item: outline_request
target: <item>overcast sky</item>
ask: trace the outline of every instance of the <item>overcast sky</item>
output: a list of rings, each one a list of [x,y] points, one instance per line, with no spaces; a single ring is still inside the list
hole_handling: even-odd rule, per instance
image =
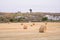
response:
[[[60,12],[60,0],[0,0],[0,12],[15,12],[20,11],[25,12],[29,11],[30,7],[34,12]]]

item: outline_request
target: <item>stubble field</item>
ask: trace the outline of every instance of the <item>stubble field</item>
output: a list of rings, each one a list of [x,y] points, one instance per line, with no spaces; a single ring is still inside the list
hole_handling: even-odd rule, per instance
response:
[[[31,22],[29,23],[0,23],[0,40],[60,40],[60,23],[58,22],[47,22],[47,25],[45,25],[45,22],[33,22],[35,23]],[[44,25],[48,28],[47,29],[44,33],[39,33],[39,28],[42,26],[40,25]],[[26,28],[28,29],[24,29],[24,26],[28,27]]]

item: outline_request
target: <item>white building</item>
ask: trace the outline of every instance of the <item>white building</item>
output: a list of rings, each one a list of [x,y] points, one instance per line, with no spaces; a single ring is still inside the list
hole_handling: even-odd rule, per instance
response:
[[[43,16],[46,17],[50,20],[60,20],[60,16],[54,15],[47,15]]]

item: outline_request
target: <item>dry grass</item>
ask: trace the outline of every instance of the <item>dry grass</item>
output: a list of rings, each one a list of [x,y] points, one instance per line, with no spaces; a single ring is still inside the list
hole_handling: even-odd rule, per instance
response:
[[[59,23],[53,22],[55,23],[51,22],[53,23],[49,22],[48,22],[46,26],[45,23],[41,22],[37,22],[35,23],[0,23],[0,40],[60,40],[60,23]],[[47,30],[43,33],[39,33],[39,29],[41,26],[42,25],[43,25],[47,27]],[[24,25],[28,26],[27,27],[27,29],[24,29]]]

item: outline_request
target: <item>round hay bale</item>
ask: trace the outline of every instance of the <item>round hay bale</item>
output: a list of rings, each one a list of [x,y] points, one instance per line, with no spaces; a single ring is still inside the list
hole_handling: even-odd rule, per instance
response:
[[[44,24],[47,25],[47,23]]]
[[[23,25],[23,23],[20,24]]]
[[[35,25],[35,23],[34,23],[30,25],[31,27]]]
[[[32,24],[35,25],[35,23]]]
[[[32,27],[34,25],[29,25]]]
[[[24,25],[23,29],[27,29],[27,27],[28,26]]]
[[[46,30],[46,26],[41,25],[40,29],[39,27],[39,32],[44,33]]]

